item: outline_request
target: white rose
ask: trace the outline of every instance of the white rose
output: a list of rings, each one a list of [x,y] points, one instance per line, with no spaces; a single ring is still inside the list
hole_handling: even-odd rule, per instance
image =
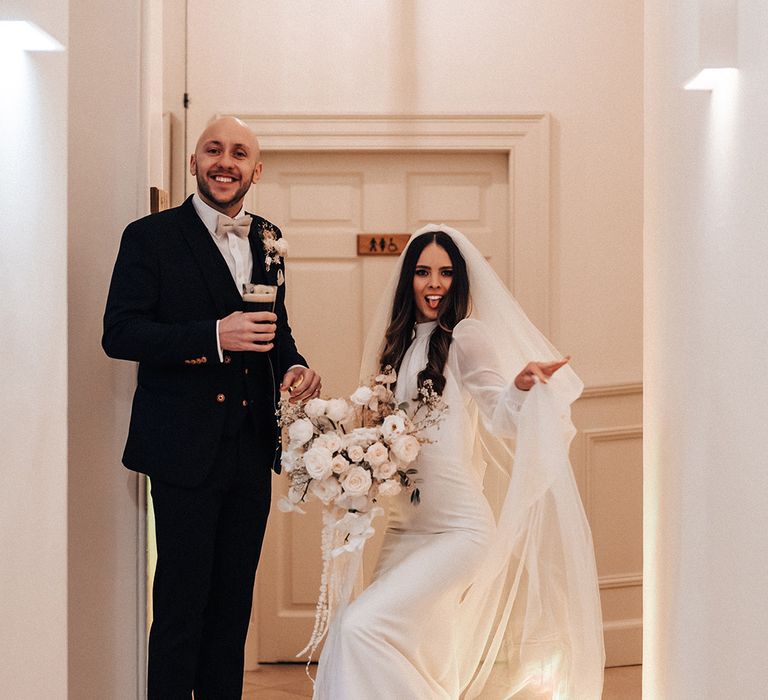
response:
[[[334,476],[320,480],[311,480],[309,487],[310,492],[326,505],[330,503],[335,498],[340,495],[342,490],[338,481]]]
[[[390,479],[385,481],[379,485],[379,494],[382,496],[394,496],[401,492],[401,484],[396,480]]]
[[[341,455],[337,453],[337,455],[333,457],[331,464],[333,473],[338,475],[342,474],[348,470],[350,466],[350,462]]]
[[[405,422],[402,416],[397,414],[393,414],[386,417],[381,428],[384,439],[388,442],[392,442],[397,436],[402,435],[405,431]]]
[[[328,405],[328,401],[318,398],[313,398],[305,404],[304,410],[306,414],[310,419],[315,420],[325,414]]]
[[[311,422],[305,418],[297,420],[289,426],[288,433],[291,443],[300,446],[306,444],[312,437],[314,433],[314,429]]]
[[[345,440],[348,445],[358,445],[366,447],[379,439],[379,432],[377,428],[355,428],[352,432],[345,436]]]
[[[329,450],[333,453],[338,452],[341,448],[342,445],[340,436],[336,433],[325,433],[326,441],[326,445]]]
[[[372,391],[369,387],[365,386],[361,386],[351,395],[350,400],[355,404],[362,406],[367,405],[371,399],[373,395]]]
[[[328,405],[326,409],[326,416],[332,421],[337,423],[347,417],[350,411],[349,404],[343,399],[332,399],[328,401]]]
[[[354,462],[358,462],[362,460],[365,454],[363,448],[359,445],[351,445],[347,450],[347,455],[350,461]]]
[[[400,435],[392,443],[390,448],[393,454],[401,463],[406,464],[413,462],[419,453],[420,447],[418,440],[413,435]]]
[[[321,433],[312,443],[312,447],[322,447],[328,450],[328,444],[327,446],[325,435]]]
[[[361,467],[353,467],[345,474],[342,480],[342,486],[345,492],[353,496],[366,495],[372,483],[371,475],[367,470]]]
[[[288,252],[288,244],[286,240],[282,238],[275,240],[274,247],[275,251],[278,255],[283,257],[287,256]]]
[[[321,480],[331,475],[332,471],[331,465],[332,457],[331,452],[325,448],[312,446],[304,455],[304,465],[310,477]]]
[[[339,497],[336,498],[335,503],[338,507],[351,511],[364,511],[368,508],[369,504],[367,495],[354,495],[346,493],[342,493]]]
[[[377,479],[381,481],[388,479],[396,473],[397,469],[397,465],[391,462],[387,461],[380,465],[373,467],[373,476]]]
[[[375,442],[365,451],[365,460],[372,466],[377,466],[382,464],[387,461],[389,457],[389,453],[386,447],[381,442]]]
[[[332,453],[337,452],[341,447],[341,438],[334,432],[329,432],[320,435],[313,443],[313,447],[318,446],[324,447]]]

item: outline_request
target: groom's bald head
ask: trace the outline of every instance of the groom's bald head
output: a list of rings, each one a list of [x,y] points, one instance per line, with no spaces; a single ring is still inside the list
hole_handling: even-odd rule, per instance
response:
[[[208,124],[198,139],[194,152],[190,157],[190,173],[196,177],[198,192],[203,200],[215,209],[231,216],[240,210],[244,198],[251,184],[257,182],[262,172],[259,143],[255,133],[241,120],[234,117],[221,117]]]

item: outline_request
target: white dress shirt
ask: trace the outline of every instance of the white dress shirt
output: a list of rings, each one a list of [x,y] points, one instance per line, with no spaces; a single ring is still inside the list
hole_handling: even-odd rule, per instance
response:
[[[221,235],[216,234],[219,212],[203,201],[196,191],[191,202],[196,212],[206,227],[225,261],[229,269],[238,292],[242,294],[243,284],[251,281],[253,259],[248,238],[243,239],[232,233]],[[217,349],[220,362],[223,362],[223,351],[221,347],[219,335],[219,326],[220,320],[217,320],[215,329]],[[244,207],[243,206],[234,218],[244,215]]]
[[[193,196],[193,205],[198,215],[210,233],[214,242],[221,253],[229,269],[238,292],[242,294],[242,285],[251,281],[253,262],[252,254],[248,238],[242,238],[233,233],[217,235],[216,230],[220,213],[203,201],[196,192]],[[244,214],[244,206],[237,214],[234,219]]]

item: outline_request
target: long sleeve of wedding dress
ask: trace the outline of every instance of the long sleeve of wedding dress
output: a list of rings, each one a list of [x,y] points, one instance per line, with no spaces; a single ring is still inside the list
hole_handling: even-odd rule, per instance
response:
[[[452,345],[453,355],[451,364],[463,387],[477,405],[485,427],[491,433],[499,437],[514,438],[517,432],[517,420],[527,393],[516,388],[513,382],[507,382],[501,371],[501,362],[483,324],[473,319],[465,319],[454,328]]]
[[[538,535],[531,536],[531,529],[541,525],[552,536],[547,506],[537,509],[550,495],[552,480],[545,478],[528,479],[525,473],[484,480],[486,462],[492,457],[483,447],[481,433],[516,442],[525,449],[527,424],[553,412],[542,405],[540,387],[523,393],[503,376],[503,348],[494,348],[489,331],[478,320],[466,319],[456,326],[445,370],[446,384],[442,397],[449,407],[444,421],[430,429],[416,463],[422,502],[414,506],[405,494],[392,499],[387,530],[377,569],[370,585],[333,619],[320,660],[314,698],[321,700],[456,700],[460,698],[599,698],[592,687],[573,695],[561,693],[574,688],[572,680],[573,651],[561,609],[542,609],[559,590],[538,594],[539,574],[546,574],[548,548],[531,556],[528,548],[539,546]],[[429,339],[434,323],[417,324],[415,337],[400,366],[396,390],[399,401],[415,398],[418,372],[426,365]],[[563,437],[562,417],[558,414],[553,425],[559,440]],[[488,498],[501,506],[494,512]],[[524,510],[511,516],[510,507]],[[525,493],[510,494],[516,487]]]

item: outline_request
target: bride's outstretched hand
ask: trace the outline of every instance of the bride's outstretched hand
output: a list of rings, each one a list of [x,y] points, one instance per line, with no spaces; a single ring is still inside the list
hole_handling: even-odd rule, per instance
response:
[[[514,383],[517,388],[523,391],[529,391],[535,384],[540,382],[546,384],[551,376],[558,370],[570,361],[571,356],[566,356],[562,360],[550,362],[529,362],[515,378]]]

